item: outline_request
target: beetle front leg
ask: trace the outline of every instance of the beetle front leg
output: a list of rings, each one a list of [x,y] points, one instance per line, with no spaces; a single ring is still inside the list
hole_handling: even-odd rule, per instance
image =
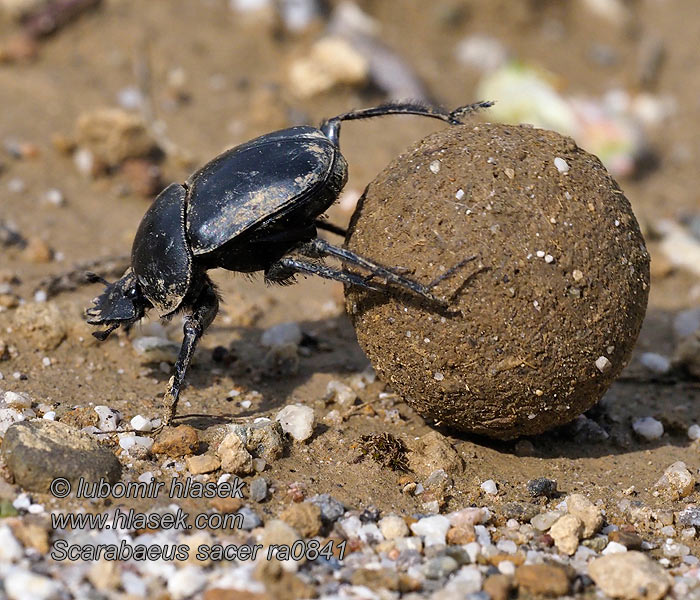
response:
[[[218,311],[219,302],[213,285],[209,282],[197,299],[192,308],[192,313],[186,317],[183,328],[184,337],[175,367],[175,373],[170,379],[164,398],[166,409],[163,423],[167,426],[171,423],[175,416],[179,395],[185,375],[191,361],[198,342],[204,332],[214,319]]]

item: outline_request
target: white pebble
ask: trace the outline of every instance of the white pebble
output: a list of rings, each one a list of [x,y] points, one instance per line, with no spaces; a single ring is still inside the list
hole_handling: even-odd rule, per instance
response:
[[[398,515],[392,514],[381,519],[378,524],[380,530],[385,539],[394,539],[400,537],[405,537],[409,534],[409,530],[403,518]]]
[[[627,552],[627,548],[624,545],[614,541],[610,541],[602,552],[603,555],[607,555],[611,554]]]
[[[502,560],[498,565],[498,569],[501,574],[509,576],[513,576],[515,573],[515,565],[512,561],[508,560]]]
[[[151,448],[154,442],[153,438],[143,436],[127,435],[119,439],[119,444],[122,449],[128,452],[133,449],[137,449],[147,451]]]
[[[694,424],[689,427],[687,432],[688,438],[692,440],[696,440],[700,439],[700,425],[696,424]]]
[[[44,196],[45,201],[56,206],[61,206],[65,204],[65,198],[63,194],[60,190],[56,188],[52,188],[47,191]]]
[[[497,484],[491,479],[483,482],[480,487],[485,493],[491,495],[495,495],[498,493]]]
[[[439,160],[435,160],[430,163],[429,168],[431,172],[435,174],[439,173],[441,165],[440,161]]]
[[[635,433],[639,436],[647,440],[654,440],[660,438],[664,432],[664,428],[662,423],[652,417],[645,417],[635,420],[632,426]]]
[[[288,434],[297,441],[304,441],[311,437],[313,432],[314,420],[314,412],[312,408],[299,404],[285,406],[276,416],[275,419],[280,422],[283,431]]]
[[[31,514],[41,514],[45,512],[44,506],[41,504],[33,503],[27,508],[27,512]]]
[[[610,369],[612,365],[609,359],[605,356],[601,356],[595,361],[595,365],[601,373],[605,373]]]
[[[647,352],[640,355],[640,362],[645,368],[654,373],[661,374],[667,373],[671,367],[671,363],[670,359],[660,354],[652,352]]]
[[[443,381],[444,379],[444,375],[440,372],[435,372],[433,376],[433,378],[437,381]]]
[[[441,544],[446,544],[446,534],[450,527],[450,522],[448,518],[442,515],[434,515],[432,516],[423,518],[416,522],[411,524],[410,528],[414,534],[422,537],[426,546]]]
[[[144,483],[150,483],[154,478],[153,472],[147,471],[143,473],[138,477],[138,481]]]
[[[544,258],[545,262],[548,263],[552,263],[554,260],[553,256],[549,254],[546,254]]]
[[[0,525],[0,562],[6,565],[20,560],[23,556],[23,549],[21,545],[14,536],[9,526],[7,525]]]
[[[556,157],[554,160],[554,164],[557,169],[560,173],[566,173],[568,172],[570,168],[568,164],[564,159],[560,157]]]
[[[49,600],[56,599],[63,596],[62,591],[62,585],[58,582],[45,576],[36,574],[27,570],[18,568],[10,570],[7,574],[4,582],[4,586],[7,597],[13,600],[19,599],[44,600]]]
[[[207,582],[207,574],[199,567],[187,566],[176,571],[173,575],[168,578],[167,588],[170,596],[176,600],[179,600],[193,596],[203,589]]]
[[[25,393],[18,393],[10,391],[6,391],[4,395],[4,402],[9,406],[13,408],[19,409],[26,408],[31,408],[31,399],[29,395]]]
[[[47,420],[54,421],[56,416],[56,412],[54,411],[48,411],[43,415],[43,419]]]
[[[357,393],[348,385],[338,380],[332,380],[327,384],[326,391],[326,395],[328,399],[334,401],[342,406],[349,406],[353,404],[357,398]]]
[[[263,332],[261,339],[261,345],[268,347],[273,347],[289,345],[293,345],[298,346],[303,338],[303,334],[299,325],[295,322],[286,322],[271,327]]]
[[[461,189],[458,189],[455,195],[455,197],[457,200],[461,200],[465,195],[465,194],[464,190],[460,188]]]
[[[27,510],[32,503],[30,496],[26,493],[20,493],[14,500],[12,504],[16,510]]]
[[[536,252],[536,256],[540,258],[546,257],[545,256],[545,252],[541,250],[540,250]]]
[[[141,415],[137,415],[131,419],[130,424],[133,429],[137,431],[141,431],[148,432],[152,430],[153,426],[150,420],[145,417]]]
[[[116,431],[118,424],[121,419],[121,413],[104,405],[94,406],[94,411],[98,414],[99,420],[98,428],[102,431]]]

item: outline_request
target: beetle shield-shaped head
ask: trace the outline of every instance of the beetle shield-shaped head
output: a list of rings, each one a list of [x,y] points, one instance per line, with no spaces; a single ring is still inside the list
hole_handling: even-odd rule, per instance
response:
[[[100,340],[106,339],[112,331],[121,326],[128,327],[143,317],[148,302],[142,294],[135,276],[129,268],[122,278],[112,284],[99,277],[89,273],[89,280],[102,282],[106,285],[104,292],[93,300],[94,305],[86,310],[87,322],[91,325],[103,325],[108,326],[106,330],[94,332],[93,335]]]

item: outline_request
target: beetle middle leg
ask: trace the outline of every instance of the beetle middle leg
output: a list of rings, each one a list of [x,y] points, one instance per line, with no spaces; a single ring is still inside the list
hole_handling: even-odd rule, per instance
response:
[[[164,398],[166,408],[163,424],[168,426],[175,416],[180,390],[197,344],[204,332],[214,319],[218,311],[219,303],[217,295],[211,282],[207,280],[206,286],[200,294],[193,305],[191,314],[187,316],[183,327],[184,337],[175,367],[175,373],[170,379]]]

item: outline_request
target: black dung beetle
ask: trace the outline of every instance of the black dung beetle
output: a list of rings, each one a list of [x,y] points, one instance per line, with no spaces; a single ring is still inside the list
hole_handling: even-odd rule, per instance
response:
[[[121,279],[111,284],[94,275],[90,279],[105,284],[106,288],[87,311],[88,324],[106,326],[105,330],[92,334],[102,341],[119,326],[129,327],[144,316],[146,310],[155,309],[162,319],[181,311],[186,312],[182,346],[164,398],[166,404],[165,425],[172,421],[185,374],[198,341],[217,313],[219,303],[216,291],[205,271],[218,267],[233,271],[249,273],[263,271],[266,281],[280,284],[291,283],[297,273],[311,274],[378,291],[387,291],[369,282],[374,277],[440,304],[430,291],[437,281],[425,286],[343,248],[334,246],[317,236],[317,227],[343,236],[343,230],[318,219],[337,199],[347,180],[347,164],[339,149],[339,135],[342,121],[378,117],[393,114],[411,114],[439,119],[451,124],[462,124],[461,118],[474,110],[490,106],[491,102],[478,102],[449,112],[415,103],[394,103],[349,112],[324,121],[320,127],[298,126],[266,134],[224,152],[196,172],[183,184],[172,184],[157,196],[141,221],[131,250],[131,267]],[[330,256],[370,272],[367,276],[326,266],[320,259]]]

